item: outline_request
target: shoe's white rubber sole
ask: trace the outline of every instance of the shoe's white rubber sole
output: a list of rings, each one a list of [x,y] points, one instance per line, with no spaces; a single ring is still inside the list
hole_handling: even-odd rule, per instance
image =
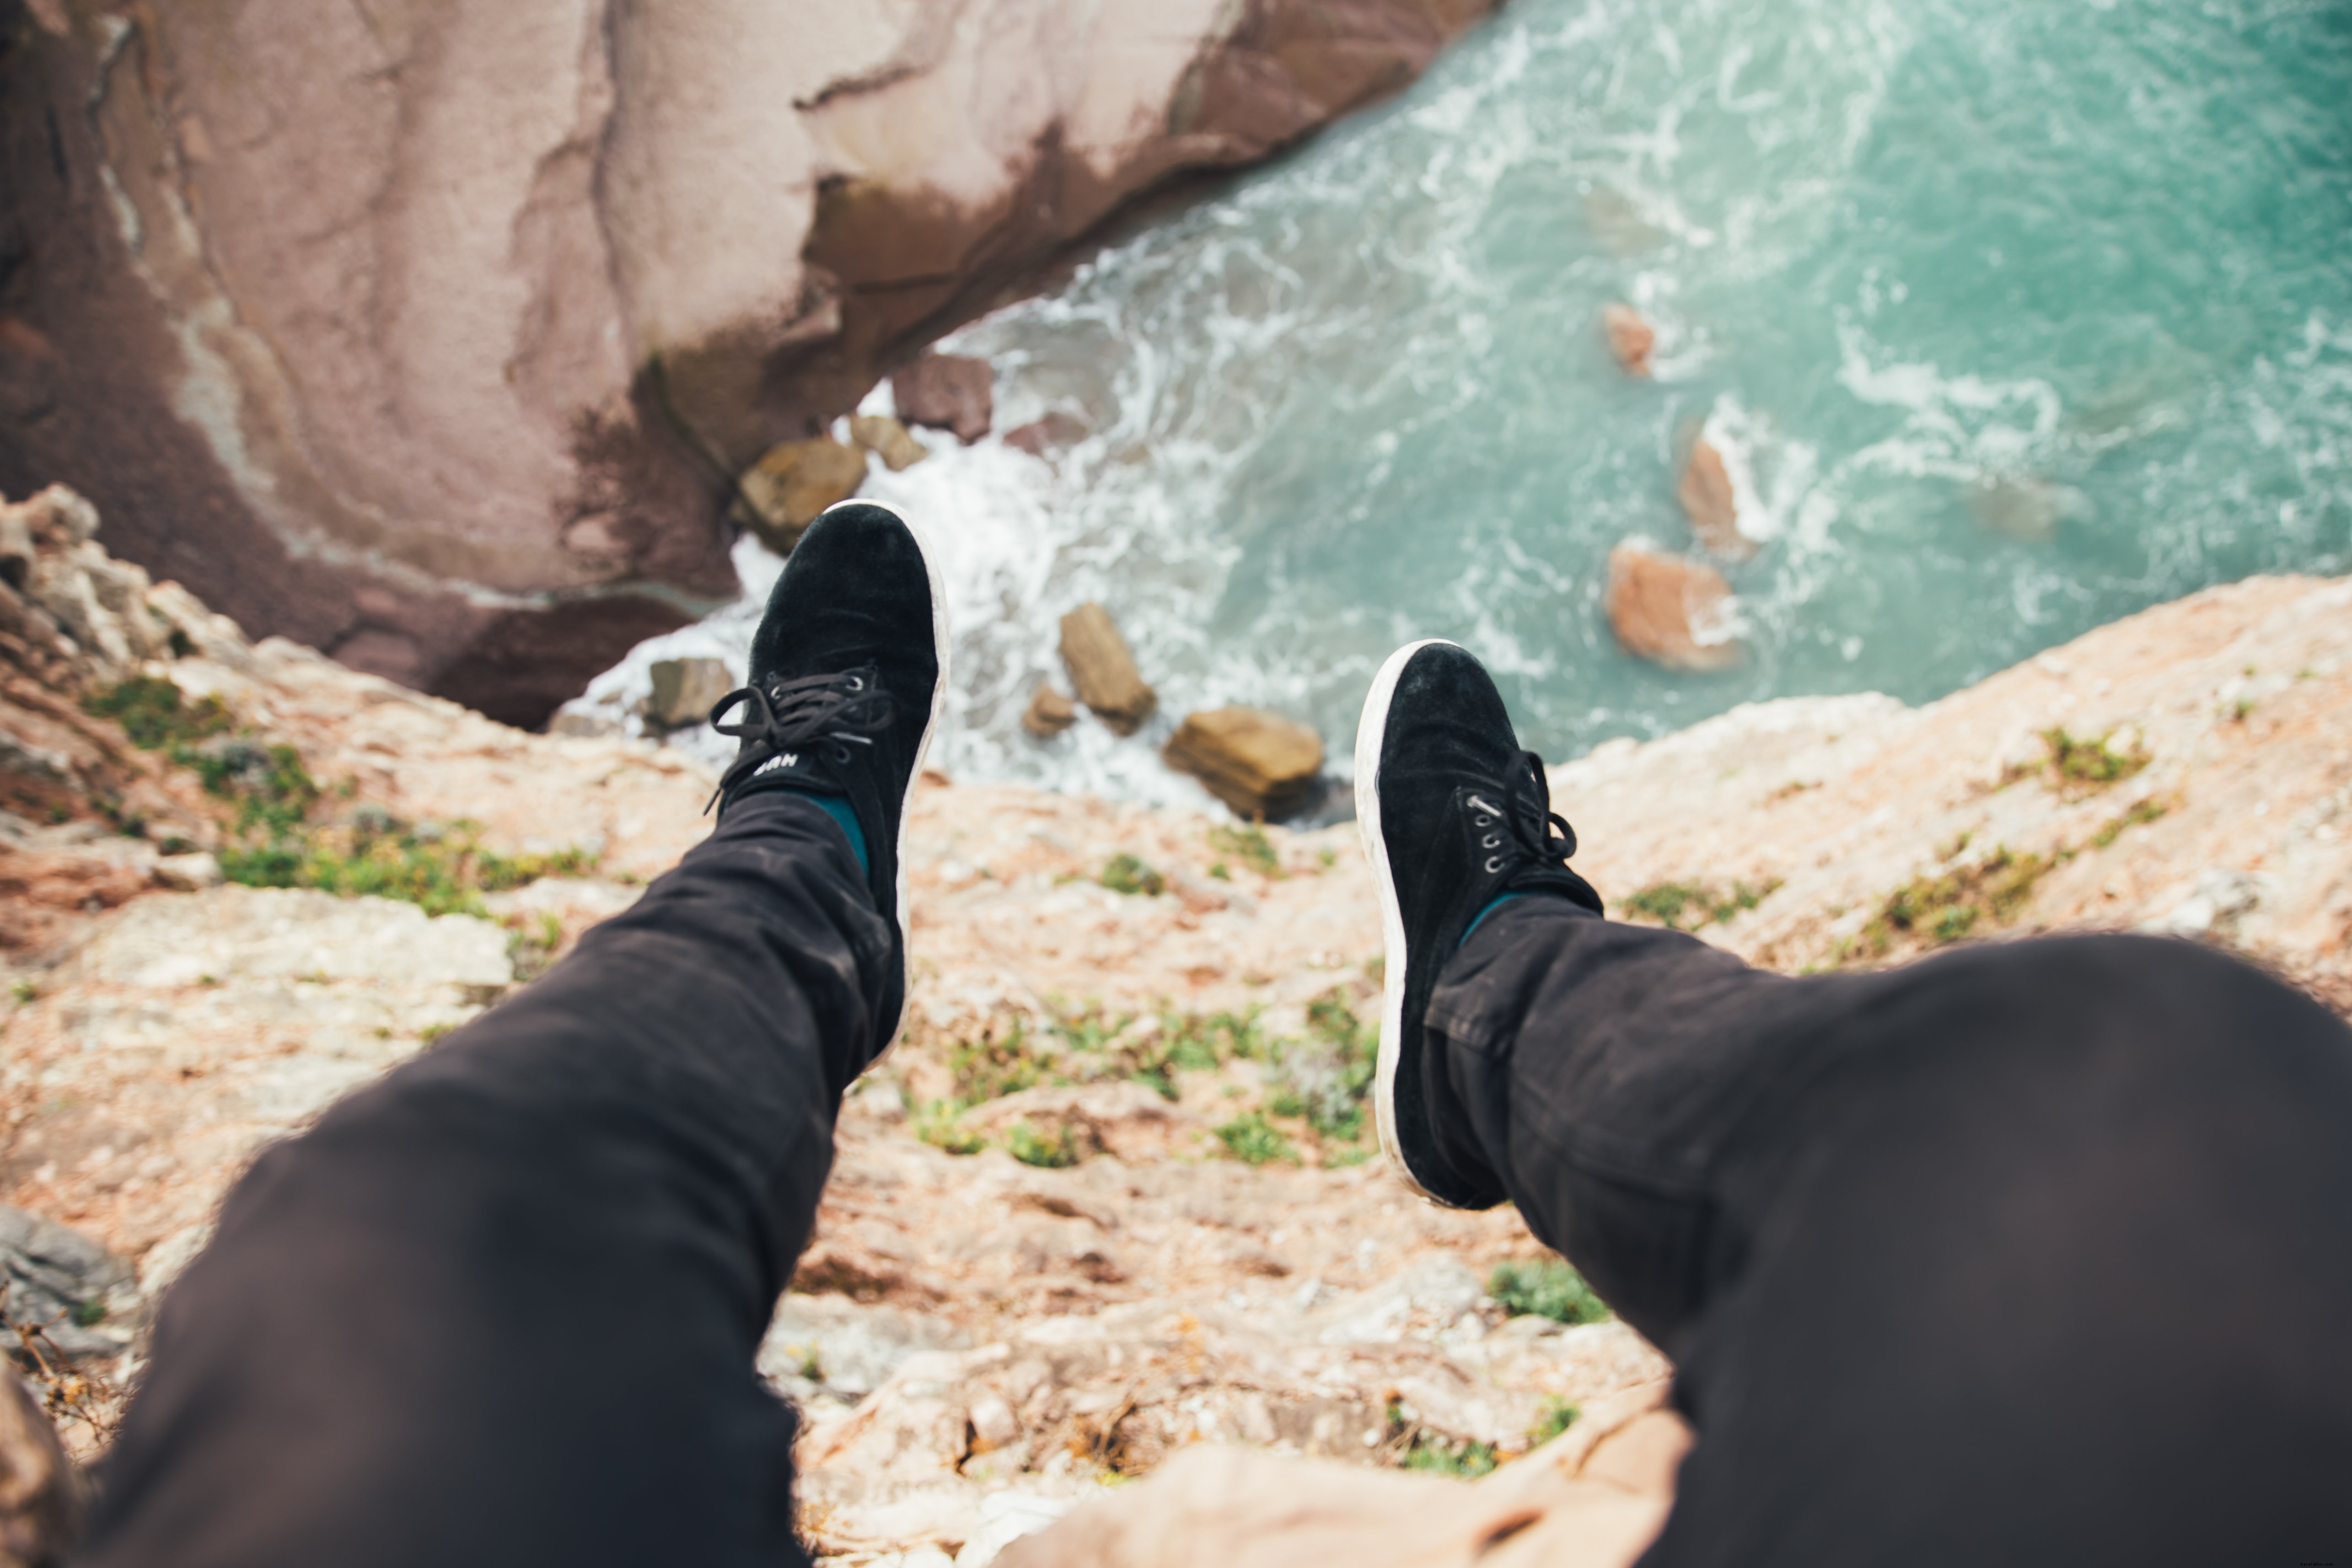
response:
[[[933,644],[938,677],[902,801],[896,846],[896,904],[902,963],[900,1008],[880,1049],[861,1072],[868,1073],[884,1064],[897,1048],[911,998],[907,971],[909,962],[909,889],[907,847],[912,800],[924,771],[929,746],[938,727],[950,679],[950,646],[943,584],[923,529],[897,509],[874,500],[853,499],[827,507],[826,511],[852,505],[871,506],[891,514],[913,535],[924,563],[930,599]]]
[[[1359,832],[1379,895],[1384,943],[1382,1013],[1374,1087],[1376,1122],[1381,1148],[1393,1170],[1413,1192],[1433,1203],[1441,1202],[1414,1178],[1402,1152],[1396,1124],[1395,1083],[1400,1063],[1406,973],[1406,935],[1381,820],[1379,765],[1391,704],[1402,669],[1415,653],[1430,646],[1455,646],[1446,639],[1430,638],[1402,646],[1382,663],[1365,701],[1356,740],[1354,785]]]

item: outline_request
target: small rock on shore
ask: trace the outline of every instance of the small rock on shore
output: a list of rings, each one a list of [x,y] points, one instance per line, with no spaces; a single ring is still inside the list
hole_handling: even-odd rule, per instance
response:
[[[1062,657],[1079,700],[1120,736],[1133,734],[1157,709],[1157,692],[1143,680],[1129,649],[1106,608],[1092,601],[1064,616],[1060,623]]]
[[[1076,708],[1074,700],[1042,681],[1036,688],[1021,721],[1024,731],[1038,739],[1046,739],[1064,732],[1076,721]]]
[[[644,711],[648,721],[664,729],[675,729],[705,722],[713,707],[737,684],[724,661],[709,657],[658,660],[648,668],[652,689]]]
[[[1295,815],[1319,797],[1318,780],[1325,757],[1321,737],[1308,726],[1265,710],[1243,706],[1189,714],[1162,752],[1169,766],[1196,777],[1228,807],[1245,819],[1280,820]]]
[[[771,549],[787,555],[802,533],[826,508],[856,494],[866,478],[866,458],[861,449],[825,438],[779,444],[741,476],[740,489],[751,510],[741,521]]]
[[[909,433],[898,420],[881,415],[851,416],[849,426],[852,440],[859,447],[880,457],[892,472],[903,471],[929,456],[928,449]]]

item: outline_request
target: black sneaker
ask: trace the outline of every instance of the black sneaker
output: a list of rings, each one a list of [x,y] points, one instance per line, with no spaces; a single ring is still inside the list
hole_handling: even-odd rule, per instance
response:
[[[907,807],[940,710],[949,657],[943,594],[935,571],[912,527],[887,507],[854,500],[830,507],[801,535],[772,595],[750,651],[750,684],[721,700],[709,717],[719,732],[741,737],[740,751],[713,795],[721,814],[747,795],[782,787],[845,798],[854,812],[866,844],[869,887],[877,909],[895,929],[894,970],[877,1013],[882,1044],[867,1068],[881,1060],[896,1042],[906,1002],[906,879],[904,844]]]
[[[1382,1149],[1411,1186],[1440,1204],[1461,1208],[1488,1208],[1505,1196],[1490,1172],[1463,1172],[1441,1154],[1424,1055],[1424,1017],[1439,974],[1479,912],[1505,892],[1555,891],[1598,913],[1602,901],[1565,862],[1576,848],[1572,828],[1551,810],[1541,757],[1520,748],[1501,696],[1479,662],[1454,643],[1429,639],[1397,649],[1381,667],[1367,699],[1358,733],[1355,771],[1359,826],[1380,895],[1386,950],[1382,1021],[1374,1093]]]

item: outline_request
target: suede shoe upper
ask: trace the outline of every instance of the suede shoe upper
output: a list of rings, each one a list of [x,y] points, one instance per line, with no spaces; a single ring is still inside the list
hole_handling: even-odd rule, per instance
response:
[[[1424,1051],[1424,1017],[1440,973],[1479,913],[1506,894],[1549,892],[1599,913],[1601,900],[1565,862],[1576,847],[1570,825],[1551,812],[1541,758],[1519,746],[1500,695],[1478,660],[1455,645],[1433,640],[1402,648],[1385,664],[1367,701],[1357,757],[1360,826],[1380,885],[1388,947],[1378,1106],[1384,1146],[1412,1183],[1439,1202],[1460,1207],[1489,1207],[1505,1195],[1491,1172],[1462,1170],[1444,1157],[1432,1121],[1452,1100],[1442,1064]]]

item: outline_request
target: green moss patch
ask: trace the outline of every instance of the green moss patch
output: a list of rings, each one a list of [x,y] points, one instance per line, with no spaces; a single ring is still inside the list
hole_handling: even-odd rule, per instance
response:
[[[1214,1133],[1233,1156],[1254,1167],[1276,1161],[1295,1164],[1298,1163],[1297,1152],[1289,1139],[1266,1120],[1263,1112],[1254,1110],[1234,1118],[1217,1127]]]
[[[1513,1316],[1536,1315],[1570,1325],[1606,1321],[1612,1312],[1571,1265],[1559,1258],[1505,1262],[1496,1266],[1489,1276],[1486,1293]]]
[[[1964,939],[1980,929],[2006,925],[2017,916],[2040,879],[2065,858],[2014,853],[2003,846],[1980,861],[1935,876],[1923,876],[1897,889],[1842,952],[1841,961],[1885,956],[1900,942],[1934,948]]]
[[[2053,727],[2040,732],[2047,752],[2045,757],[2031,763],[2012,764],[2002,773],[2002,786],[2038,775],[2064,798],[2074,799],[2101,791],[2141,772],[2152,759],[2143,743],[2135,739],[2127,750],[2120,752],[2112,748],[2113,731],[2092,741],[2074,736],[2062,727]]]
[[[442,826],[402,823],[379,808],[362,806],[340,822],[318,820],[330,795],[312,778],[296,749],[255,732],[215,696],[189,701],[173,682],[142,675],[83,700],[86,710],[118,721],[135,746],[166,752],[174,764],[194,773],[206,794],[225,805],[233,839],[217,855],[226,879],[249,887],[315,889],[348,897],[378,896],[415,903],[431,914],[487,914],[481,895],[518,888],[548,876],[579,875],[593,868],[597,857],[576,848],[543,854],[505,854],[482,845],[478,825],[464,821]]]
[[[1101,885],[1121,894],[1156,897],[1165,892],[1167,884],[1162,875],[1143,859],[1130,853],[1121,852],[1111,857],[1106,863],[1098,879]]]
[[[1220,825],[1209,829],[1208,841],[1213,850],[1271,878],[1282,874],[1278,854],[1261,826],[1250,824],[1242,826]]]
[[[1753,909],[1782,884],[1776,879],[1758,888],[1744,881],[1734,881],[1728,889],[1705,882],[1658,882],[1637,891],[1620,902],[1620,913],[1640,916],[1674,930],[1695,931],[1711,923],[1725,923],[1743,911]]]

